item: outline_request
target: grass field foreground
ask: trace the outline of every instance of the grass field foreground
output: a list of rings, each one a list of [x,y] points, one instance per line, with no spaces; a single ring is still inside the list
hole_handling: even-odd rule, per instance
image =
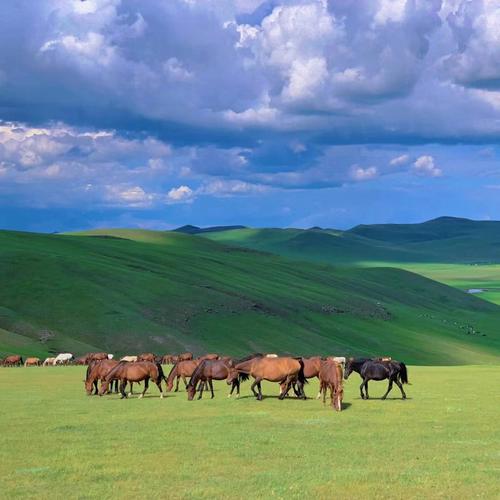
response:
[[[409,367],[410,386],[406,388],[409,399],[403,402],[396,388],[387,401],[359,399],[359,378],[355,373],[345,384],[344,412],[337,413],[313,398],[305,402],[293,399],[282,401],[270,396],[259,403],[249,396],[249,383],[244,383],[240,400],[226,399],[227,388],[225,382],[217,383],[216,399],[188,402],[185,393],[170,393],[166,399],[160,401],[156,387],[151,387],[146,399],[121,401],[117,396],[87,397],[83,390],[84,367],[0,369],[0,391],[2,442],[0,449],[0,489],[2,497],[79,498],[143,497],[156,498],[330,498],[334,496],[394,498],[413,497],[472,497],[495,498],[500,493],[500,428],[498,422],[500,366],[458,366],[454,367]],[[370,394],[376,399],[383,394],[387,383],[371,383]],[[277,386],[265,383],[264,394],[277,396]],[[307,396],[314,397],[318,386],[316,380],[306,387]]]

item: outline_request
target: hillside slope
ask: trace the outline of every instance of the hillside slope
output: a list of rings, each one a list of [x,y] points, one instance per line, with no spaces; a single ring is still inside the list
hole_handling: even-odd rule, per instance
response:
[[[276,256],[240,248],[228,247],[201,237],[169,232],[122,230],[102,230],[76,235],[49,235],[2,231],[0,235],[0,272],[3,278],[0,290],[0,347],[4,354],[22,343],[26,352],[34,344],[39,351],[69,350],[80,352],[92,349],[102,349],[120,354],[148,350],[167,352],[189,349],[198,353],[209,350],[237,355],[257,351],[303,354],[324,353],[371,355],[390,354],[411,363],[440,364],[492,362],[500,352],[500,340],[497,328],[500,311],[499,307],[417,275],[396,269],[383,268],[363,269],[330,267],[325,265],[301,264]]]

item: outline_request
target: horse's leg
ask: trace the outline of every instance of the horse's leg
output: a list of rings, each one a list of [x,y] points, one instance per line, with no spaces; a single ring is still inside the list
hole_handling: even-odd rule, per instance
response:
[[[393,380],[391,379],[389,379],[389,382],[388,387],[386,392],[382,397],[382,398],[380,399],[385,400],[387,396],[392,389],[393,385]]]
[[[365,383],[365,382],[364,378],[360,386],[360,394],[362,399],[365,399],[365,396],[363,391],[363,387]]]
[[[263,398],[263,397],[261,385],[261,380],[263,379],[259,379],[258,384],[257,382],[257,387],[259,394],[259,398],[257,399],[262,400]]]
[[[214,397],[213,383],[211,378],[209,378],[208,381],[209,387],[210,385],[211,395],[211,399],[215,398]]]
[[[368,399],[369,399],[368,388],[368,380],[370,379],[366,379],[364,382],[365,392],[365,398]]]
[[[255,379],[251,386],[251,389],[255,397],[258,398],[259,394],[255,391],[255,387],[256,387],[258,383],[258,379]]]
[[[285,391],[280,394],[279,399],[284,399],[287,395],[292,385],[292,380],[289,379],[289,377],[287,377]]]
[[[178,375],[176,379],[176,387],[174,392],[178,392],[179,387],[180,375]]]
[[[203,381],[200,381],[199,386],[199,394],[198,398],[199,400],[202,399],[202,395],[205,388],[205,385]],[[196,392],[196,387],[195,390]]]
[[[183,374],[182,377],[185,387],[185,390],[187,390],[188,383],[185,376]]]
[[[131,396],[133,395],[133,382],[130,382],[130,390],[128,395]]]
[[[92,384],[94,388],[94,395],[97,395],[98,393],[98,382],[97,380],[98,379],[94,380]]]
[[[402,385],[400,381],[396,378],[395,381],[400,390],[402,395],[402,399],[406,399],[406,395]]]
[[[127,398],[127,393],[126,395],[125,389],[127,384],[127,380],[125,379],[121,381],[120,386],[121,399]]]
[[[148,388],[149,384],[149,377],[146,377],[144,380],[144,388],[142,392],[139,397],[140,399],[144,397],[144,395],[146,392]]]
[[[163,399],[164,396],[161,384],[161,377],[157,377],[159,378],[155,382],[160,392],[160,399]]]

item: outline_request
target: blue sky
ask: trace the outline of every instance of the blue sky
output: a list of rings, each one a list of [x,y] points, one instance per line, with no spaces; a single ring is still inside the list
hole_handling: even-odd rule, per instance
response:
[[[244,224],[253,226],[348,227],[361,223],[416,222],[443,215],[500,220],[500,3],[493,0],[230,0],[36,0],[6,0],[0,19],[0,227],[50,232],[95,227],[137,227],[166,229],[185,224]]]

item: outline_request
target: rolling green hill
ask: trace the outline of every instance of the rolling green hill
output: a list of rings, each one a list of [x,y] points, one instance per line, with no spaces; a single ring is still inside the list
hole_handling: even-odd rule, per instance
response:
[[[102,230],[70,235],[51,235],[5,231],[0,232],[0,353],[42,354],[52,351],[69,350],[76,353],[99,349],[122,354],[147,350],[158,352],[191,350],[195,352],[216,351],[237,355],[257,351],[303,354],[323,353],[371,355],[389,354],[411,363],[442,364],[493,362],[500,352],[500,335],[497,328],[500,311],[498,306],[409,272],[392,268],[351,268],[296,262],[277,256],[243,248],[226,246],[205,238],[177,233],[134,230]]]

